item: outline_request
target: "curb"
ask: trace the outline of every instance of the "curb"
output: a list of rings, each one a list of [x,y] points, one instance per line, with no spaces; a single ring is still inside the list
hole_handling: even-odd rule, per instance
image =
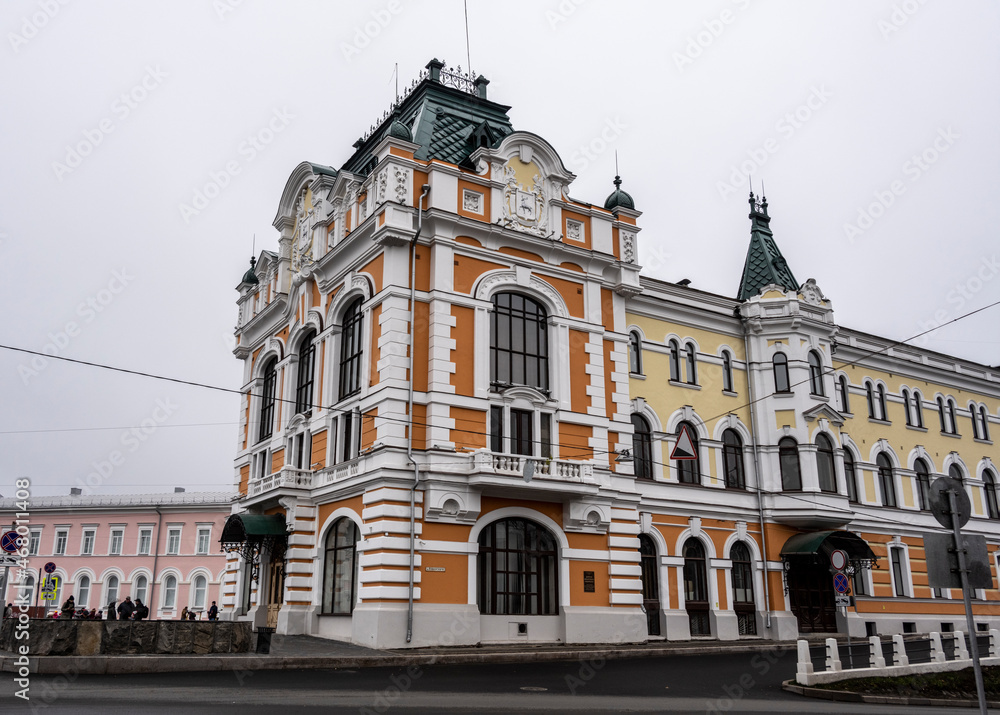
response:
[[[804,686],[797,684],[792,680],[787,680],[782,682],[782,689],[801,696],[840,702],[861,702],[871,704],[877,704],[911,706],[958,707],[973,708],[979,708],[978,700],[968,699],[950,699],[896,696],[870,695],[847,691],[828,690]],[[987,708],[1000,708],[1000,701],[987,701]]]
[[[125,674],[205,671],[253,671],[293,669],[343,669],[373,667],[401,667],[435,665],[499,664],[607,659],[619,659],[743,652],[771,652],[783,648],[791,651],[792,646],[771,642],[766,644],[720,646],[668,647],[649,649],[609,648],[601,649],[577,649],[561,651],[518,651],[425,653],[348,656],[280,656],[250,654],[214,655],[44,656],[29,657],[29,669],[32,674],[118,675]],[[14,655],[0,656],[0,672],[17,672]]]

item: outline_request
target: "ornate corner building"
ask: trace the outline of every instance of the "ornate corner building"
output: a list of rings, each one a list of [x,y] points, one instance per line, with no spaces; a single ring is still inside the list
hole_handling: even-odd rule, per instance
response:
[[[994,571],[1000,538],[996,491],[1000,371],[837,326],[831,303],[812,279],[798,284],[772,236],[766,199],[750,197],[751,240],[736,299],[640,276],[638,211],[616,176],[614,192],[599,206],[569,196],[574,177],[545,138],[512,128],[507,108],[487,98],[487,79],[451,71],[436,59],[339,169],[304,161],[289,176],[273,223],[280,233],[277,252],[263,251],[239,284],[236,356],[245,364],[236,473],[239,501],[222,534],[229,557],[223,599],[228,613],[279,629],[383,647],[514,642],[633,642],[656,638],[792,638],[803,632],[929,631],[963,621],[960,594],[928,588],[921,535],[939,528],[928,510],[928,490],[935,475],[961,476],[973,501],[969,532],[987,535]],[[854,592],[850,609],[835,608],[829,554],[847,551]],[[996,588],[977,593],[977,622],[1000,628]]]

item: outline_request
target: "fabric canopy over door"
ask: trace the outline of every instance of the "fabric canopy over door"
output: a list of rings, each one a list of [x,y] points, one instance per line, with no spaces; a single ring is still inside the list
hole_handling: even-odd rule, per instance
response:
[[[869,567],[876,558],[869,545],[860,537],[848,531],[834,530],[804,533],[790,537],[785,543],[781,550],[781,556],[783,560],[793,557],[812,557],[818,560],[824,560],[828,565],[830,554],[836,550],[843,550],[848,554],[850,561],[855,562],[859,561],[866,562]]]
[[[261,551],[270,551],[272,559],[279,555],[283,557],[287,542],[287,527],[284,515],[233,514],[229,517],[224,525],[220,541],[224,552],[238,552],[252,568],[252,579],[256,581],[258,577]]]

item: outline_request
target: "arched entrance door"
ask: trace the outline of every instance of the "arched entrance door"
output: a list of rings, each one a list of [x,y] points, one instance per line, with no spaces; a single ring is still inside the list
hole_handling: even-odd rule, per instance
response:
[[[639,534],[640,545],[643,606],[646,612],[648,635],[660,636],[660,609],[657,556],[655,544],[647,534]]]
[[[689,617],[690,635],[695,636],[711,636],[709,613],[709,600],[705,548],[697,538],[689,538],[685,544],[683,552],[684,558],[683,574],[684,578],[685,606]]]

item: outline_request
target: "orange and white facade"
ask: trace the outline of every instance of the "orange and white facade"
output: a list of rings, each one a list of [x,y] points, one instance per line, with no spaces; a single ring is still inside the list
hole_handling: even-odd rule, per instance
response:
[[[926,519],[908,488],[916,446],[900,449],[893,432],[899,513],[911,508],[912,529],[883,522],[872,451],[890,420],[852,426],[861,419],[800,385],[747,406],[750,399],[774,393],[769,368],[777,345],[787,345],[794,384],[811,348],[824,358],[830,396],[844,351],[876,340],[837,329],[829,303],[813,284],[785,292],[778,286],[741,301],[641,277],[637,260],[638,212],[620,187],[599,206],[569,197],[574,177],[545,138],[512,128],[504,107],[486,99],[486,81],[449,72],[437,62],[341,169],[304,162],[291,173],[277,208],[278,251],[263,253],[240,284],[236,355],[245,365],[236,473],[239,514],[270,517],[288,536],[230,556],[222,594],[225,611],[286,633],[306,633],[384,648],[489,642],[633,642],[655,637],[793,637],[804,623],[796,603],[798,555],[782,548],[794,536],[822,530],[853,531],[880,557],[880,569],[858,568],[872,596],[857,598],[857,609],[830,626],[863,633],[869,620],[886,632],[908,613],[920,612],[921,628],[955,609],[923,598],[917,532]],[[993,434],[999,434],[1000,376],[996,370],[929,367],[924,357],[879,357],[865,374],[893,389],[919,383],[928,401],[936,393],[975,394]],[[980,510],[971,527],[1000,542],[987,508],[982,478],[1000,458],[987,438],[968,445],[948,438],[963,457]],[[838,484],[844,483],[844,450],[853,450],[860,497],[821,488],[815,469],[817,429],[829,435]],[[905,547],[909,605],[889,594],[887,544]],[[802,470],[797,488],[783,496],[779,440],[795,437]],[[682,464],[669,458],[683,424],[693,435],[699,460]],[[860,366],[845,367],[852,402],[863,388]],[[931,471],[947,473],[949,463],[935,443]],[[1000,617],[983,612],[993,628]]]

